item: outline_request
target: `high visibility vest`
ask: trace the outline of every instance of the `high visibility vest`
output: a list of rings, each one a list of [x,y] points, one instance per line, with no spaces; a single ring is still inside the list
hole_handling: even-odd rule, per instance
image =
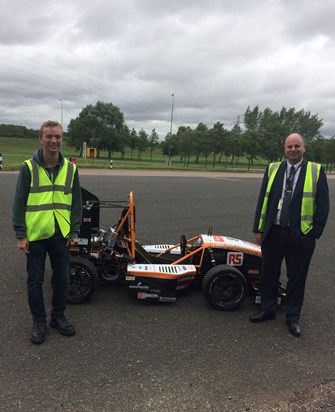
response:
[[[321,165],[319,164],[308,161],[307,164],[303,192],[301,208],[301,223],[300,225],[302,234],[307,234],[313,227],[313,218],[315,210],[315,197],[317,185],[320,173]],[[276,175],[282,162],[276,162],[270,164],[268,168],[268,182],[262,206],[258,228],[259,232],[264,232],[265,221],[267,213],[268,204],[268,200],[272,185]]]
[[[57,176],[53,183],[44,168],[39,165],[35,160],[31,159],[25,161],[30,171],[31,176],[30,191],[27,201],[25,219],[27,237],[29,241],[33,241],[47,239],[53,236],[55,232],[55,219],[56,219],[63,237],[67,238],[70,232],[73,181],[76,168],[76,165],[64,158],[64,163],[60,168]]]

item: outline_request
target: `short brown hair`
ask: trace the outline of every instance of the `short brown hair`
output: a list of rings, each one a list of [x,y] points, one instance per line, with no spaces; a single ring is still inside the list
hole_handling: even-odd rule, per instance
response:
[[[43,129],[46,128],[59,127],[63,131],[62,125],[57,121],[50,120],[46,120],[48,121],[43,122],[40,128],[39,132],[39,136],[41,137],[43,133]]]

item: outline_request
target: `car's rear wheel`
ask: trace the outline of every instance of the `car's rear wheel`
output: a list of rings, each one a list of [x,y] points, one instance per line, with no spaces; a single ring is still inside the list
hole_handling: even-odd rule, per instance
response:
[[[67,299],[68,303],[75,304],[83,303],[89,299],[92,295],[97,287],[98,283],[98,273],[96,268],[93,263],[86,258],[76,256],[71,258],[70,269],[70,286]]]
[[[203,292],[208,302],[217,309],[224,310],[232,310],[238,308],[242,303],[247,295],[248,285],[246,280],[242,273],[239,270],[232,266],[224,265],[220,265],[212,268],[205,274],[202,284]]]

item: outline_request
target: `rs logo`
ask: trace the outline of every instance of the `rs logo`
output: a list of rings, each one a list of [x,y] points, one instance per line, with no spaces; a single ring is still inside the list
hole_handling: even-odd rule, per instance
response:
[[[241,252],[228,252],[227,255],[227,263],[228,265],[237,266],[242,266],[243,264],[243,253]]]

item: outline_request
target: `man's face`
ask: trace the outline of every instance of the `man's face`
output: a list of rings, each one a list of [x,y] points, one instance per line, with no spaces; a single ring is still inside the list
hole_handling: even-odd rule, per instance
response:
[[[287,159],[291,164],[295,164],[300,162],[302,159],[305,152],[305,145],[303,140],[300,135],[296,134],[291,134],[293,135],[288,136],[285,142],[285,154]]]
[[[42,134],[43,135],[39,137],[39,140],[43,148],[43,151],[47,153],[59,153],[61,149],[62,139],[62,137],[63,133],[61,128],[56,126],[57,127],[47,127],[43,128]]]

